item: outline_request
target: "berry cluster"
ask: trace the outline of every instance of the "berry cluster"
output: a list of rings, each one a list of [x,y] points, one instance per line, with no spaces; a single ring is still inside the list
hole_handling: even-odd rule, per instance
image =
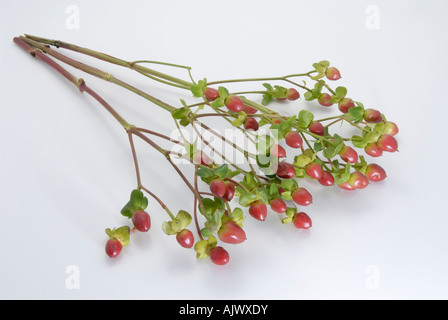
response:
[[[113,259],[129,244],[133,231],[149,232],[152,220],[147,212],[148,201],[143,192],[154,198],[171,219],[162,223],[162,229],[166,235],[174,235],[182,248],[194,248],[197,258],[208,258],[217,265],[226,265],[231,257],[223,246],[240,244],[247,239],[243,224],[246,218],[245,211],[256,221],[265,222],[271,209],[283,224],[291,224],[299,229],[309,229],[312,225],[312,219],[303,209],[313,203],[313,195],[299,183],[301,179],[310,179],[326,187],[336,186],[342,189],[351,191],[366,188],[370,182],[384,181],[387,173],[379,164],[367,162],[366,157],[380,157],[385,152],[395,152],[398,148],[397,139],[398,128],[395,123],[387,120],[384,114],[348,97],[346,88],[340,85],[334,89],[325,81],[338,81],[341,77],[339,70],[327,61],[314,62],[312,71],[282,77],[235,79],[210,82],[206,79],[194,81],[189,67],[153,61],[140,61],[128,62],[108,55],[60,41],[56,41],[27,35],[13,39],[19,46],[55,69],[79,88],[96,99],[123,127],[128,135],[137,177],[137,188],[132,191],[130,198],[121,211],[122,215],[132,221],[133,227],[125,226],[105,230],[109,238],[106,244],[106,254]],[[171,113],[183,141],[174,141],[162,133],[130,124],[113,108],[81,79],[75,77],[53,60],[49,56],[104,80],[110,81],[135,93]],[[164,202],[142,183],[133,137],[140,138],[156,151],[163,155],[191,191],[194,199],[193,215],[182,209],[175,216]],[[173,106],[103,71],[67,57],[49,46],[70,50],[135,70],[151,79],[191,92],[195,101],[190,104],[180,98],[180,106]],[[337,105],[337,115],[317,120],[311,111],[300,109],[292,116],[282,115],[275,110],[275,103],[296,101],[302,97],[306,102],[317,101],[315,105],[327,108]],[[206,125],[204,121],[211,117],[219,117],[244,135],[256,148],[256,154],[236,144]],[[215,149],[199,132],[199,128],[204,129],[243,154],[246,160],[243,164],[234,162]],[[187,69],[191,80],[185,80],[147,68],[144,63],[160,64]],[[264,81],[262,90],[248,91],[231,91],[224,83],[253,82]],[[194,180],[190,181],[172,160],[173,156],[187,160],[195,169]],[[185,152],[177,152],[161,147],[154,138],[160,138],[182,146]],[[343,137],[335,124],[344,124],[356,129],[357,134]],[[197,133],[197,139],[189,140],[182,136],[181,127],[189,127]],[[297,77],[303,77],[315,82],[313,87],[290,80]],[[194,221],[198,239],[188,227]],[[212,159],[206,152],[207,148],[221,159]],[[286,82],[294,87],[283,87],[277,82]],[[259,96],[260,102],[246,96]],[[198,139],[205,147],[198,147]]]

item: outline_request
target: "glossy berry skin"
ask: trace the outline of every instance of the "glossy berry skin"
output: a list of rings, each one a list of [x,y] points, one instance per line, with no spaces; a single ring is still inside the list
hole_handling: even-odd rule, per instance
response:
[[[301,229],[308,229],[312,227],[312,223],[311,219],[307,214],[303,212],[298,212],[300,213],[296,213],[293,218],[293,223],[296,228]]]
[[[309,127],[309,131],[313,133],[318,135],[323,136],[325,135],[325,129],[323,125],[319,122],[313,122]]]
[[[327,93],[323,93],[319,96],[318,100],[319,104],[326,107],[329,107],[333,105],[334,104],[330,102],[331,96],[331,95]]]
[[[286,97],[287,99],[292,101],[296,100],[300,98],[300,94],[299,93],[296,89],[292,88],[288,88],[287,91]]]
[[[378,123],[382,121],[383,119],[381,114],[378,110],[372,109],[366,109],[363,116],[365,121],[369,123]]]
[[[357,189],[353,187],[348,184],[348,182],[346,182],[338,184],[339,187],[346,190],[351,191],[355,190]]]
[[[288,179],[290,179],[294,177],[295,175],[295,171],[294,167],[290,164],[286,162],[282,162],[278,164],[278,166],[276,174],[279,178]]]
[[[352,147],[348,146],[344,146],[339,153],[340,156],[342,160],[348,163],[353,163],[351,164],[358,162],[358,155],[357,153]]]
[[[229,261],[229,254],[224,248],[220,246],[217,246],[211,250],[210,253],[210,258],[213,263],[217,265],[224,265],[228,263]]]
[[[363,189],[367,187],[369,183],[369,182],[366,176],[361,173],[357,171],[354,171],[350,176],[348,182],[347,180],[348,185],[355,189]]]
[[[200,151],[197,151],[193,156],[193,163],[196,164],[200,164],[205,166],[209,166],[211,163],[211,161],[209,157],[204,153]]]
[[[194,238],[193,234],[190,230],[186,229],[184,229],[177,233],[176,238],[177,241],[182,247],[187,248],[191,248],[194,244]]]
[[[341,77],[340,73],[338,69],[334,67],[330,67],[326,70],[325,74],[328,80],[330,80],[335,81],[340,79]]]
[[[383,135],[378,139],[377,144],[380,149],[387,152],[393,152],[397,151],[398,147],[398,144],[396,140],[393,136],[385,134],[386,135]]]
[[[278,213],[282,213],[286,212],[287,206],[283,200],[279,198],[274,198],[276,199],[271,200],[270,205],[271,209],[276,212]]]
[[[231,111],[238,112],[242,111],[244,107],[244,105],[240,98],[236,96],[230,96],[225,99],[225,104],[227,108]]]
[[[277,144],[275,144],[271,147],[270,151],[270,155],[278,158],[282,158],[286,157],[286,153],[285,149],[281,146]]]
[[[226,189],[224,194],[222,197],[222,199],[226,201],[230,201],[233,199],[235,192],[235,187],[233,183],[229,181],[226,181],[225,184]]]
[[[258,111],[258,110],[245,104],[244,105],[243,110],[241,111],[243,111],[248,115],[256,114]]]
[[[249,212],[251,216],[260,221],[264,221],[266,219],[267,215],[267,207],[263,202],[259,201],[255,201],[250,205]]]
[[[367,166],[366,171],[366,176],[370,181],[374,181],[376,182],[385,180],[385,179],[387,176],[385,170],[380,166],[376,164],[371,164]]]
[[[150,217],[148,213],[144,211],[136,211],[132,216],[132,218],[131,218],[135,228],[139,231],[142,232],[148,232],[151,226],[151,221]]]
[[[209,101],[213,101],[219,98],[219,94],[218,90],[217,90],[213,88],[206,88],[204,92],[204,94],[205,98]]]
[[[321,185],[326,186],[330,186],[334,185],[335,181],[333,175],[329,172],[325,170],[325,171],[322,172],[322,177],[318,180]]]
[[[216,179],[212,181],[211,181],[209,186],[211,193],[220,198],[221,198],[225,195],[226,191],[226,185],[224,181],[220,179]]]
[[[248,117],[245,123],[244,122],[244,127],[246,130],[250,130],[257,131],[259,129],[259,125],[256,119],[252,117]]]
[[[304,188],[299,188],[295,190],[292,195],[293,201],[297,204],[303,206],[307,206],[311,204],[313,199],[312,195]]]
[[[318,180],[322,178],[323,170],[322,172],[322,167],[318,163],[312,162],[305,166],[305,173],[312,178]]]
[[[303,143],[303,140],[300,134],[296,131],[289,131],[285,136],[285,141],[288,146],[292,148],[298,149],[302,147]]]
[[[229,220],[222,225],[218,232],[218,236],[220,240],[226,243],[234,244],[238,244],[244,242],[246,239],[246,234],[244,230],[234,222]]]
[[[387,134],[393,136],[397,134],[398,134],[399,130],[397,125],[393,122],[386,122],[386,124],[384,130],[384,134]]]
[[[349,98],[343,98],[339,103],[338,105],[338,109],[343,113],[347,113],[350,108],[355,107],[355,104],[353,100]]]
[[[122,244],[116,239],[109,239],[106,244],[105,250],[107,255],[111,258],[115,258],[121,253],[122,249]]]
[[[367,154],[373,157],[379,157],[383,154],[383,150],[382,150],[378,147],[377,143],[368,143],[364,149]]]

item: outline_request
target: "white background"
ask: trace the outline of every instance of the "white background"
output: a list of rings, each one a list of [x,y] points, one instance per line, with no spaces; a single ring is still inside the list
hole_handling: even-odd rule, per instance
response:
[[[0,299],[132,299],[448,299],[448,213],[446,209],[447,153],[446,141],[447,101],[446,97],[448,8],[447,1],[233,1],[16,1],[1,2],[0,19],[0,113]],[[119,213],[136,181],[126,134],[99,105],[45,65],[33,59],[12,43],[12,38],[24,33],[64,40],[130,60],[143,59],[167,61],[192,66],[194,77],[214,79],[271,76],[310,71],[313,62],[326,59],[339,68],[351,96],[369,107],[378,108],[399,125],[399,152],[374,160],[388,170],[387,180],[355,193],[304,182],[314,195],[314,204],[305,210],[313,219],[313,229],[301,232],[290,225],[284,226],[273,212],[263,224],[248,217],[245,224],[248,240],[239,246],[226,246],[232,258],[224,268],[213,265],[209,260],[197,261],[193,250],[180,249],[173,237],[165,237],[160,227],[166,216],[152,199],[149,205],[153,226],[149,234],[136,234],[118,259],[112,261],[104,255],[105,228],[129,224]],[[131,121],[169,134],[172,122],[166,112],[124,90],[75,70],[73,74],[83,78]],[[143,181],[176,211],[183,208],[191,212],[192,196],[163,158],[138,142]],[[89,61],[175,104],[186,94],[174,89],[160,87],[132,72],[77,56],[83,61]],[[369,29],[365,23],[371,21],[370,5],[379,10],[379,29]],[[70,289],[70,269],[74,265],[79,271],[79,288]],[[302,101],[287,108],[292,114],[309,105]],[[79,9],[79,26],[73,19],[73,8]],[[191,168],[183,165],[183,170],[191,177]]]

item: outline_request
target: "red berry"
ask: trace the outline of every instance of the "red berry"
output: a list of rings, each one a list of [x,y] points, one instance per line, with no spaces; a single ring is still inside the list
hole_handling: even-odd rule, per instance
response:
[[[358,162],[358,156],[357,152],[351,147],[349,146],[345,146],[340,150],[339,154],[342,160],[346,161],[344,162],[353,163],[351,164]]]
[[[305,171],[307,175],[314,179],[318,179],[322,178],[322,173],[323,175],[322,166],[315,162],[312,162],[305,166]]]
[[[334,67],[330,67],[326,70],[325,74],[327,78],[327,79],[335,81],[336,80],[340,79],[341,77],[340,73],[338,69]]]
[[[323,136],[325,135],[325,129],[323,125],[319,122],[313,122],[309,127],[309,131],[313,133],[318,135]]]
[[[383,154],[383,150],[382,150],[378,147],[377,143],[368,143],[364,149],[367,154],[373,157],[378,157],[382,155]]]
[[[247,130],[252,130],[257,131],[259,129],[259,125],[256,119],[252,117],[248,117],[244,125],[244,128]]]
[[[334,179],[333,175],[329,172],[327,171],[323,171],[322,176],[319,180],[319,183],[322,185],[326,186],[330,186],[334,185],[335,180]]]
[[[148,232],[151,226],[151,221],[150,217],[148,213],[144,211],[136,211],[132,216],[132,221],[136,229],[141,232]]]
[[[292,148],[301,148],[303,144],[303,140],[300,134],[296,131],[289,131],[285,136],[285,140],[286,144]]]
[[[377,110],[373,109],[366,109],[363,116],[365,121],[369,123],[378,123],[382,121],[383,120],[382,117],[381,113]]]
[[[282,158],[286,157],[286,153],[285,149],[281,146],[277,144],[275,144],[271,147],[270,151],[270,155],[271,155],[278,158]]]
[[[393,136],[386,134],[380,137],[377,142],[379,148],[384,151],[389,152],[395,152],[398,148],[398,144],[396,140]]]
[[[211,192],[218,197],[221,198],[225,195],[226,191],[226,185],[224,181],[220,179],[214,179],[216,180],[211,181],[209,187]]]
[[[258,112],[258,110],[245,104],[244,104],[243,108],[242,112],[243,111],[248,115],[254,114]]]
[[[222,225],[218,232],[218,236],[221,241],[232,244],[237,244],[241,243],[246,240],[246,234],[243,229],[234,222],[229,220]]]
[[[282,162],[278,164],[278,169],[277,167],[276,175],[281,178],[288,179],[290,179],[294,177],[295,175],[295,171],[294,167],[290,164],[285,162]]]
[[[236,96],[230,96],[225,99],[225,104],[226,106],[230,111],[239,112],[243,110],[244,105],[240,98]]]
[[[280,124],[281,122],[281,120],[277,118],[274,118],[272,121],[276,124]]]
[[[282,213],[286,212],[287,206],[283,200],[279,198],[274,198],[276,199],[271,200],[270,205],[271,209],[276,212],[278,213]]]
[[[235,187],[233,183],[229,181],[228,181],[226,182],[225,183],[226,189],[224,195],[222,196],[223,200],[227,201],[231,201],[233,199],[235,192]]]
[[[122,244],[116,239],[109,239],[106,244],[105,250],[107,255],[111,258],[115,258],[121,253],[122,249]]]
[[[295,203],[302,206],[307,206],[311,204],[313,199],[312,196],[305,188],[302,187],[297,189],[293,192],[292,197]]]
[[[295,100],[299,99],[300,98],[300,94],[299,93],[296,89],[292,88],[288,88],[290,89],[287,89],[287,96],[286,94],[287,99],[292,101]]]
[[[265,204],[263,202],[259,201],[255,201],[250,205],[249,212],[251,216],[260,221],[264,221],[266,219],[267,213],[267,208]]]
[[[350,176],[348,182],[347,180],[348,185],[354,188],[355,189],[362,189],[368,186],[369,182],[366,176],[361,173],[357,171],[354,171]]]
[[[331,95],[327,93],[323,93],[319,96],[318,100],[319,104],[326,107],[329,107],[333,105],[334,104],[330,102],[331,96]]]
[[[301,229],[309,229],[311,226],[312,228],[312,222],[310,218],[307,214],[303,212],[298,212],[300,213],[296,213],[293,218],[293,223],[296,228]]]
[[[344,98],[339,102],[338,106],[339,110],[343,113],[347,113],[350,108],[355,107],[355,104],[353,100],[349,98]]]
[[[399,130],[397,125],[393,122],[386,122],[386,124],[384,130],[384,134],[388,134],[393,136],[397,134],[398,134]]]
[[[213,263],[217,265],[224,265],[228,263],[229,261],[229,254],[223,247],[219,246],[217,246],[210,251],[210,258]]]
[[[375,182],[384,180],[387,176],[385,170],[380,166],[376,164],[371,164],[367,166],[366,171],[366,177],[370,180]]]
[[[197,151],[193,156],[193,163],[195,164],[199,164],[203,165],[208,166],[211,164],[211,161],[209,157],[204,153],[200,151]]]
[[[184,229],[177,233],[176,238],[177,241],[182,247],[187,248],[191,248],[194,244],[194,238],[193,234],[190,230],[186,229]]]
[[[346,182],[338,184],[339,187],[343,189],[351,191],[355,190],[355,188],[349,185],[348,182]]]
[[[204,92],[204,94],[205,98],[209,101],[213,101],[219,98],[219,94],[218,90],[217,90],[213,88],[206,88]]]

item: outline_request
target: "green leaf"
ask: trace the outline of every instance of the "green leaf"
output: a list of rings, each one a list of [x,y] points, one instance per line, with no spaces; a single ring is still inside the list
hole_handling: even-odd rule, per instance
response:
[[[223,179],[226,178],[229,172],[229,169],[227,164],[224,164],[218,167],[213,170],[213,175],[218,177],[219,178]]]
[[[110,238],[111,239],[115,239],[119,241],[122,245],[122,246],[126,246],[129,244],[130,236],[130,228],[127,226],[123,226],[121,227],[112,229],[106,229],[106,232]]]
[[[298,119],[298,126],[305,129],[309,127],[314,118],[314,115],[310,112],[306,110],[302,110],[299,112]]]
[[[303,154],[299,154],[301,155],[296,156],[294,162],[294,166],[300,167],[301,168],[305,167],[305,166],[313,161],[312,159],[307,156]]]
[[[245,112],[241,111],[240,113],[239,111],[237,118],[236,118],[230,123],[235,127],[239,127],[243,125],[247,119],[247,114]]]
[[[213,109],[219,108],[224,106],[225,104],[225,97],[220,96],[220,97],[213,101],[210,105]]]
[[[347,94],[347,89],[344,87],[340,86],[335,89],[336,95],[339,99],[340,100],[342,100]]]
[[[229,216],[230,220],[231,220],[241,227],[243,227],[243,222],[245,219],[244,214],[242,209],[238,207],[237,207],[232,211],[234,212],[229,213]]]
[[[219,89],[218,90],[220,97],[224,98],[224,99],[229,96],[229,92],[225,87],[221,86],[217,88]]]
[[[191,91],[194,97],[202,97],[203,93],[202,87],[198,84],[195,84],[191,86]]]
[[[297,212],[297,208],[295,207],[288,207],[285,213],[287,217],[282,220],[282,223],[286,224],[292,222],[292,220],[294,216]]]
[[[136,211],[142,211],[146,209],[148,205],[148,200],[143,194],[140,190],[136,189],[131,192],[131,194],[130,199],[121,211],[121,214],[126,217],[131,218]]]
[[[363,137],[357,135],[353,135],[351,139],[353,145],[358,148],[362,148],[366,147],[368,143],[367,142]]]
[[[259,136],[256,142],[256,147],[259,154],[265,155],[269,154],[269,152],[272,146],[275,142],[273,138],[271,136],[267,135],[261,135],[263,136]]]
[[[194,247],[194,248],[197,253],[197,257],[198,259],[205,258],[209,256],[211,250],[216,247],[217,243],[217,239],[213,236],[211,234],[208,238],[197,242]]]
[[[242,193],[239,199],[239,204],[244,207],[246,207],[250,205],[253,202],[259,199],[259,195],[254,194],[250,193]]]
[[[291,192],[298,188],[298,185],[296,180],[294,179],[285,179],[281,181],[281,187],[286,191],[291,191]]]
[[[213,174],[211,169],[207,167],[203,167],[202,165],[197,171],[196,175],[206,180],[207,179],[213,177]]]

